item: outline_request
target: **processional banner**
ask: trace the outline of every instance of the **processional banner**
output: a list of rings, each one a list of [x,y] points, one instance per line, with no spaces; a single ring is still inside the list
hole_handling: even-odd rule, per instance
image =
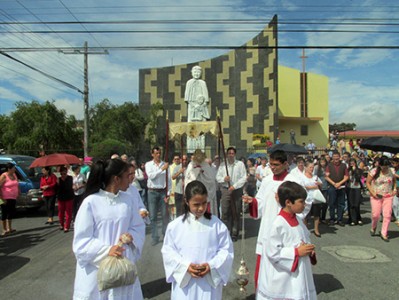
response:
[[[197,121],[195,122],[175,122],[169,124],[170,138],[174,139],[185,134],[191,138],[196,138],[207,133],[210,133],[215,136],[218,136],[219,132],[218,125],[216,121]]]

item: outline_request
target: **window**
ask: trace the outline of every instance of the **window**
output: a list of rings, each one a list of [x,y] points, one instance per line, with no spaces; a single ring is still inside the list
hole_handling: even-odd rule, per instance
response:
[[[303,136],[307,136],[308,134],[308,125],[301,125],[300,128],[300,134]]]

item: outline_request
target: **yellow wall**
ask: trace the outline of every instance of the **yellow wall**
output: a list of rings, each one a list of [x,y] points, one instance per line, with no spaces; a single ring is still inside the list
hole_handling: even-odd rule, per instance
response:
[[[315,143],[317,147],[325,147],[328,142],[328,124],[329,120],[328,105],[328,78],[322,75],[311,73],[307,73],[307,83],[308,103],[307,108],[308,114],[307,118],[322,118],[322,121],[312,121],[303,119],[299,120],[279,120],[279,129],[281,142],[290,142],[290,128],[296,132],[296,140],[297,144],[308,143],[310,139]],[[278,79],[279,117],[300,117],[300,78],[301,74],[299,70],[290,68],[283,66],[278,66]],[[308,125],[308,135],[301,136],[300,131],[301,125]]]
[[[278,101],[279,111],[283,116],[290,117],[296,117],[300,116],[300,74],[299,70],[294,69],[278,65]]]

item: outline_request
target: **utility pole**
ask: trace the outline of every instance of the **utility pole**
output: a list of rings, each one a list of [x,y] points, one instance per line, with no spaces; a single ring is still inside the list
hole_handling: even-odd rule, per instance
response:
[[[84,141],[83,145],[84,151],[84,157],[88,157],[88,149],[89,127],[89,98],[88,77],[88,47],[87,40],[84,44],[84,96]]]
[[[107,50],[101,51],[88,51],[88,44],[86,40],[83,48],[83,52],[77,48],[71,52],[59,51],[65,54],[84,54],[84,90],[83,94],[84,110],[84,139],[83,143],[84,153],[84,157],[88,156],[88,150],[89,128],[89,99],[88,76],[88,54],[109,54]]]

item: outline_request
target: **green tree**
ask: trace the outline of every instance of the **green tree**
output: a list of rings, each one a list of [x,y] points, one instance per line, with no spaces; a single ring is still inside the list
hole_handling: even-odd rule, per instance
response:
[[[60,110],[51,102],[40,103],[35,100],[30,103],[26,102],[17,102],[15,111],[11,113],[9,121],[5,131],[2,135],[2,140],[8,151],[20,154],[27,154],[35,156],[43,149],[45,153],[62,152],[68,152],[80,155],[82,151],[82,130],[77,129],[77,122],[74,116],[67,116],[65,110]]]
[[[344,131],[355,130],[356,126],[356,124],[354,123],[338,123],[340,124],[335,123],[333,124],[329,124],[329,131],[336,131],[340,132]]]
[[[96,158],[107,159],[113,154],[116,153],[129,153],[129,149],[126,148],[126,144],[118,140],[108,138],[104,140],[99,142],[93,143],[91,146],[90,155],[96,157]]]
[[[108,99],[105,99],[90,109],[90,135],[89,133],[90,143],[92,146],[90,152],[91,154],[96,152],[99,157],[107,157],[109,153],[110,144],[113,140],[119,151],[113,151],[121,154],[122,151],[135,156],[139,151],[144,139],[144,129],[148,121],[146,117],[140,112],[138,105],[131,102],[126,102],[119,106],[111,104]],[[98,149],[102,149],[103,152],[97,153]],[[99,148],[94,151],[94,147]],[[124,144],[124,147],[119,146]]]
[[[6,148],[6,143],[5,145],[3,137],[6,132],[8,127],[11,120],[10,117],[9,117],[5,115],[0,115],[0,149],[2,149]]]
[[[157,142],[156,138],[159,131],[159,120],[160,114],[163,110],[163,106],[161,103],[157,102],[151,106],[149,115],[148,119],[148,123],[146,139],[150,146],[151,149]]]

